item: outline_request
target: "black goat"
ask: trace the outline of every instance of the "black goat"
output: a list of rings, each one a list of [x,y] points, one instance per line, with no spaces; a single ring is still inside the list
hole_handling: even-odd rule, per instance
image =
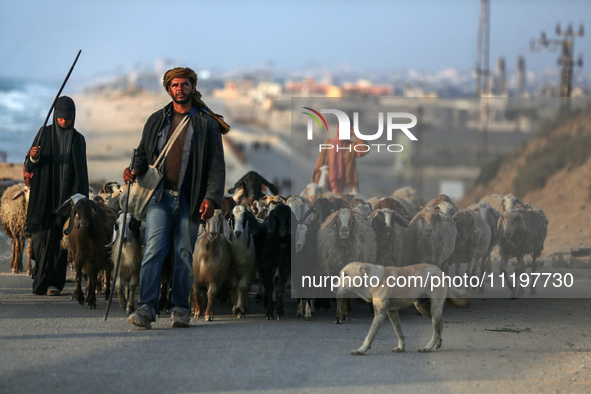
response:
[[[308,223],[308,226],[312,226],[317,230],[324,221],[334,212],[338,210],[336,205],[326,198],[318,198],[300,220],[300,222],[304,223]],[[307,220],[310,215],[314,218],[310,221]]]
[[[278,190],[276,186],[268,181],[255,171],[250,171],[241,178],[235,183],[234,187],[228,190],[228,193],[233,194],[241,188],[242,188],[244,192],[242,196],[244,198],[250,197],[254,200],[258,200],[264,196],[262,192],[262,185],[266,186],[270,192],[276,195],[278,194]]]
[[[271,211],[266,220],[262,223],[254,237],[259,276],[263,283],[264,289],[263,303],[266,309],[266,318],[269,320],[274,318],[274,313],[276,310],[278,319],[284,315],[283,294],[291,271],[291,221],[292,213],[290,208],[286,205],[280,205]]]

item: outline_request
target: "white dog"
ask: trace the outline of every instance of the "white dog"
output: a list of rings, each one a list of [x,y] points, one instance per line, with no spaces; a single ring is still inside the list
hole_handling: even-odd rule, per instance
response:
[[[401,327],[398,314],[398,309],[414,304],[421,314],[432,319],[433,329],[433,335],[429,343],[418,352],[428,352],[434,348],[439,349],[442,343],[441,334],[443,325],[442,314],[444,304],[447,298],[454,306],[463,307],[469,304],[466,291],[452,287],[447,287],[445,281],[433,281],[433,277],[442,277],[442,271],[434,265],[423,264],[400,267],[387,267],[357,262],[353,262],[342,268],[340,276],[341,282],[336,291],[336,296],[343,296],[349,292],[353,292],[365,300],[373,303],[374,317],[370,330],[364,342],[360,348],[351,352],[352,355],[362,355],[369,349],[387,315],[393,326],[398,339],[398,347],[391,350],[395,352],[405,352],[405,340]]]

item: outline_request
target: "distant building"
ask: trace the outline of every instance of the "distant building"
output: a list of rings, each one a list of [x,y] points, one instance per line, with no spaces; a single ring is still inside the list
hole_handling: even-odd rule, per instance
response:
[[[312,96],[335,97],[341,97],[342,93],[341,88],[332,84],[315,82],[317,81],[313,78],[307,78],[302,81],[287,81],[285,84],[285,92],[289,95],[298,95],[304,97]]]
[[[343,83],[343,96],[350,97],[366,97],[389,96],[393,96],[394,90],[392,86],[388,85],[374,85],[371,81],[364,79],[359,79],[355,84],[349,83]]]

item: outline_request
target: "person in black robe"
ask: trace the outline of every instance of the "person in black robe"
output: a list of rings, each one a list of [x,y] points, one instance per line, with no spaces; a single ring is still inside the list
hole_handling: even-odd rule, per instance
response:
[[[33,175],[30,180],[31,188],[26,222],[27,230],[31,233],[32,259],[36,262],[32,272],[33,282],[33,293],[39,295],[59,295],[65,284],[67,264],[67,252],[61,248],[62,228],[70,212],[56,214],[57,209],[74,194],[78,193],[88,196],[89,188],[86,154],[86,145],[84,137],[74,129],[75,111],[74,101],[65,95],[56,100],[52,125],[41,129],[26,157],[25,170]]]

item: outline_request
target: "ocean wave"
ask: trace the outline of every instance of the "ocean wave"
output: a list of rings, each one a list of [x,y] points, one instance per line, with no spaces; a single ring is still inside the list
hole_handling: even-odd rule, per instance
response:
[[[8,153],[8,161],[21,161],[45,118],[57,91],[55,84],[35,82],[8,80],[0,80],[0,150]]]

